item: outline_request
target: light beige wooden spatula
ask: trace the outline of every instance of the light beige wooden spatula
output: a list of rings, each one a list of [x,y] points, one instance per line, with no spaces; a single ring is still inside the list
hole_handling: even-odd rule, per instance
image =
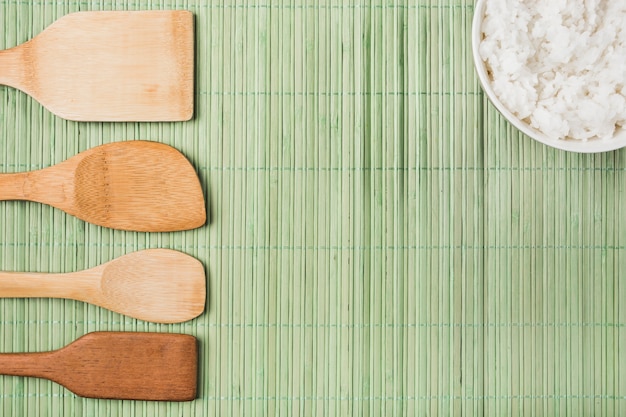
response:
[[[194,41],[193,34],[193,14],[187,11],[92,11],[73,13],[62,17],[28,42],[0,52],[0,83],[20,89],[31,96],[53,113],[63,118],[79,121],[175,121],[190,120],[193,112]]]
[[[175,148],[161,143],[145,141],[126,141],[107,144],[84,151],[61,163],[44,169],[29,172],[0,174],[0,200],[25,200],[39,202],[53,206],[90,223],[116,229],[146,232],[162,232],[193,229],[201,226],[207,221],[203,193],[196,172],[187,159]]]
[[[90,303],[135,318],[147,321],[162,323],[177,323],[193,319],[204,311],[206,296],[206,277],[203,265],[195,258],[177,251],[165,249],[148,249],[128,254],[88,270],[66,273],[0,272],[0,297],[11,298],[66,298]]]

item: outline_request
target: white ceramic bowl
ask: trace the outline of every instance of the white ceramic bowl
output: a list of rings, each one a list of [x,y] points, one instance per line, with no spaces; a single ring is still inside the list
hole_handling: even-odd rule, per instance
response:
[[[479,45],[482,39],[482,24],[486,1],[499,1],[497,0],[477,0],[473,17],[472,36],[472,46],[474,62],[476,70],[484,91],[490,100],[502,115],[517,128],[528,136],[540,142],[552,147],[568,151],[582,153],[595,153],[604,152],[626,147],[626,129],[617,129],[612,139],[594,139],[586,141],[552,138],[533,128],[529,124],[515,116],[510,110],[505,107],[495,94],[491,86],[491,79],[487,72],[486,66],[479,53]]]

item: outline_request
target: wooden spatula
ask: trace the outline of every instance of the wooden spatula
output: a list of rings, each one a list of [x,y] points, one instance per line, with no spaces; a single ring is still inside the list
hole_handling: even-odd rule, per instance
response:
[[[39,297],[44,298],[65,298],[88,302],[131,317],[143,320],[162,323],[176,323],[193,319],[204,311],[206,296],[206,277],[203,265],[196,259],[181,252],[165,249],[148,249],[128,254],[91,269],[63,274],[12,272],[0,272],[0,297],[13,298]]]
[[[126,141],[102,145],[83,152],[57,165],[35,171],[0,175],[0,200],[29,200],[51,205],[83,220],[98,225],[116,229],[146,232],[162,232],[193,229],[201,226],[207,221],[203,194],[196,172],[187,159],[176,149],[164,144],[145,141]]]
[[[197,378],[198,344],[194,336],[179,334],[112,332],[93,332],[56,351],[32,353],[0,353],[0,374],[43,378],[51,380],[62,385],[79,396],[92,398],[115,399],[179,401],[189,401],[196,398]]]
[[[175,121],[190,120],[193,112],[194,43],[193,30],[193,15],[187,11],[92,11],[72,13],[59,19],[34,38],[24,44],[0,52],[0,83],[17,88],[30,95],[53,113],[63,118],[79,121]]]

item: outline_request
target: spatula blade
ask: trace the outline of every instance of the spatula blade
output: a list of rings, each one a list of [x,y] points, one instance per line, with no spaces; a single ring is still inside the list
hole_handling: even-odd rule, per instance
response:
[[[79,396],[91,398],[172,401],[189,401],[196,398],[197,390],[197,375],[198,345],[195,337],[182,334],[127,332],[92,332],[78,339],[73,343],[55,353],[56,359],[51,361],[51,366],[55,367],[54,377],[50,378],[64,386]]]
[[[66,119],[78,121],[180,121],[189,120],[193,113],[194,53],[193,15],[190,11],[91,11],[68,14],[55,22],[32,40],[24,45],[23,54],[24,74],[30,74],[30,79],[25,79],[21,88],[54,114]]]

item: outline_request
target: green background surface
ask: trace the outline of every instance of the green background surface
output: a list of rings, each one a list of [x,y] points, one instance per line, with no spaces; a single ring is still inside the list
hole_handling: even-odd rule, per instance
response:
[[[38,1],[0,0],[1,49],[25,42],[62,15],[80,10],[189,9],[196,15],[196,103],[194,120],[183,123],[77,123],[58,119],[20,91],[0,86],[0,172],[24,171],[53,165],[93,146],[118,140],[149,139],[173,145],[187,156],[199,173],[211,217],[205,228],[179,233],[137,233],[116,231],[87,224],[48,206],[24,202],[0,202],[0,271],[68,272],[91,267],[142,248],[174,248],[199,258],[206,266],[209,295],[205,314],[180,325],[153,325],[72,300],[0,299],[0,352],[15,352],[57,349],[87,332],[105,330],[181,332],[197,336],[201,345],[199,399],[186,404],[82,399],[50,381],[0,376],[0,416],[12,416],[613,416],[626,413],[626,285],[620,282],[626,271],[626,151],[589,155],[567,153],[538,144],[511,127],[485,99],[473,70],[470,40],[473,0],[349,1],[106,1]]]

